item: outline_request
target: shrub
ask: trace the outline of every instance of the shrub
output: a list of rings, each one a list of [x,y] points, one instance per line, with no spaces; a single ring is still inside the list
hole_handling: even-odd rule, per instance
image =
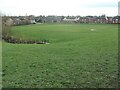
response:
[[[2,38],[4,39],[6,39],[4,38],[9,39],[7,38],[11,36],[11,32],[10,29],[11,31],[11,26],[7,24],[7,19],[8,21],[9,17],[5,16],[3,17],[2,18]]]

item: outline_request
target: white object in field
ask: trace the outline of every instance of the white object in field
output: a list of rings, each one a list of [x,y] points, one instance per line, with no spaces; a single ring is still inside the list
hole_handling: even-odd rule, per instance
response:
[[[90,29],[90,31],[95,31],[95,29]]]

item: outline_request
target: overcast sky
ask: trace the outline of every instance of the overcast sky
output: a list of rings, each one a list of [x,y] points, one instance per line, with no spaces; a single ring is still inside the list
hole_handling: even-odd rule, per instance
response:
[[[25,15],[27,12],[27,15],[37,15],[35,16],[42,15],[67,15],[65,16],[70,15],[79,15],[83,16],[90,15],[99,15],[106,14],[108,16],[113,16],[118,15],[118,4],[119,0],[0,0],[0,10],[1,12],[6,14],[9,15]]]

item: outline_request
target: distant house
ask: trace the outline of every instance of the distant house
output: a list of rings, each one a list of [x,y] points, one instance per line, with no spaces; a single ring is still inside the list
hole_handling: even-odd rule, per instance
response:
[[[94,23],[95,19],[94,21],[95,18],[92,16],[87,16],[83,18],[86,18],[86,23]]]
[[[63,20],[63,22],[78,22],[80,18],[74,17],[65,17]]]
[[[29,19],[31,24],[36,24],[35,17],[34,15],[30,15],[29,17],[28,15],[28,19]]]
[[[106,18],[104,17],[98,17],[97,19],[97,23],[106,23]]]
[[[15,17],[11,17],[11,20],[13,24],[11,25],[21,25],[34,24],[36,23],[34,18],[32,18],[28,16],[13,16]],[[9,21],[10,23],[10,20]]]
[[[36,21],[34,20],[30,20],[31,25],[32,24],[36,24]]]
[[[41,23],[45,23],[46,22],[46,18],[47,17],[43,16],[39,15],[41,16],[35,17],[35,21]]]
[[[117,24],[120,23],[120,19],[119,16],[116,16],[112,18],[112,22],[113,24]]]
[[[55,15],[47,16],[40,16],[36,17],[33,15],[29,15],[31,16],[12,16],[7,19],[6,24],[11,25],[23,25],[32,24],[36,24],[36,22],[43,23],[63,23],[61,22],[68,23],[107,23],[120,24],[120,16],[110,17],[106,17],[105,15],[97,16],[83,16],[85,17],[77,16],[53,16]]]
[[[14,21],[14,25],[21,25],[22,24],[22,20],[21,20],[18,18],[14,18],[13,21]]]
[[[113,23],[112,18],[113,17],[107,17],[107,21],[105,22],[109,23]]]
[[[106,23],[106,17],[102,17],[92,16],[88,16],[84,17],[81,17],[79,21],[81,23]]]
[[[80,17],[79,22],[82,23],[88,23],[89,22],[89,18],[87,17]]]

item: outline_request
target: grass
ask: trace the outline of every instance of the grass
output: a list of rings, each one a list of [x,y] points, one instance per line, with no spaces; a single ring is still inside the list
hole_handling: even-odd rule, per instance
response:
[[[117,62],[118,54],[118,34],[117,25],[107,24],[35,24],[37,25],[17,26],[12,28],[12,33],[14,37],[19,37],[24,39],[28,39],[41,40],[46,39],[50,41],[50,44],[42,45],[35,44],[31,44],[27,45],[28,44],[15,44],[3,43],[3,87],[5,88],[9,87],[13,88],[15,87],[20,88],[18,87],[29,88],[62,88],[73,88],[71,87],[78,88],[111,88],[118,87],[117,85],[118,61]],[[90,29],[95,29],[95,31],[90,31]]]

